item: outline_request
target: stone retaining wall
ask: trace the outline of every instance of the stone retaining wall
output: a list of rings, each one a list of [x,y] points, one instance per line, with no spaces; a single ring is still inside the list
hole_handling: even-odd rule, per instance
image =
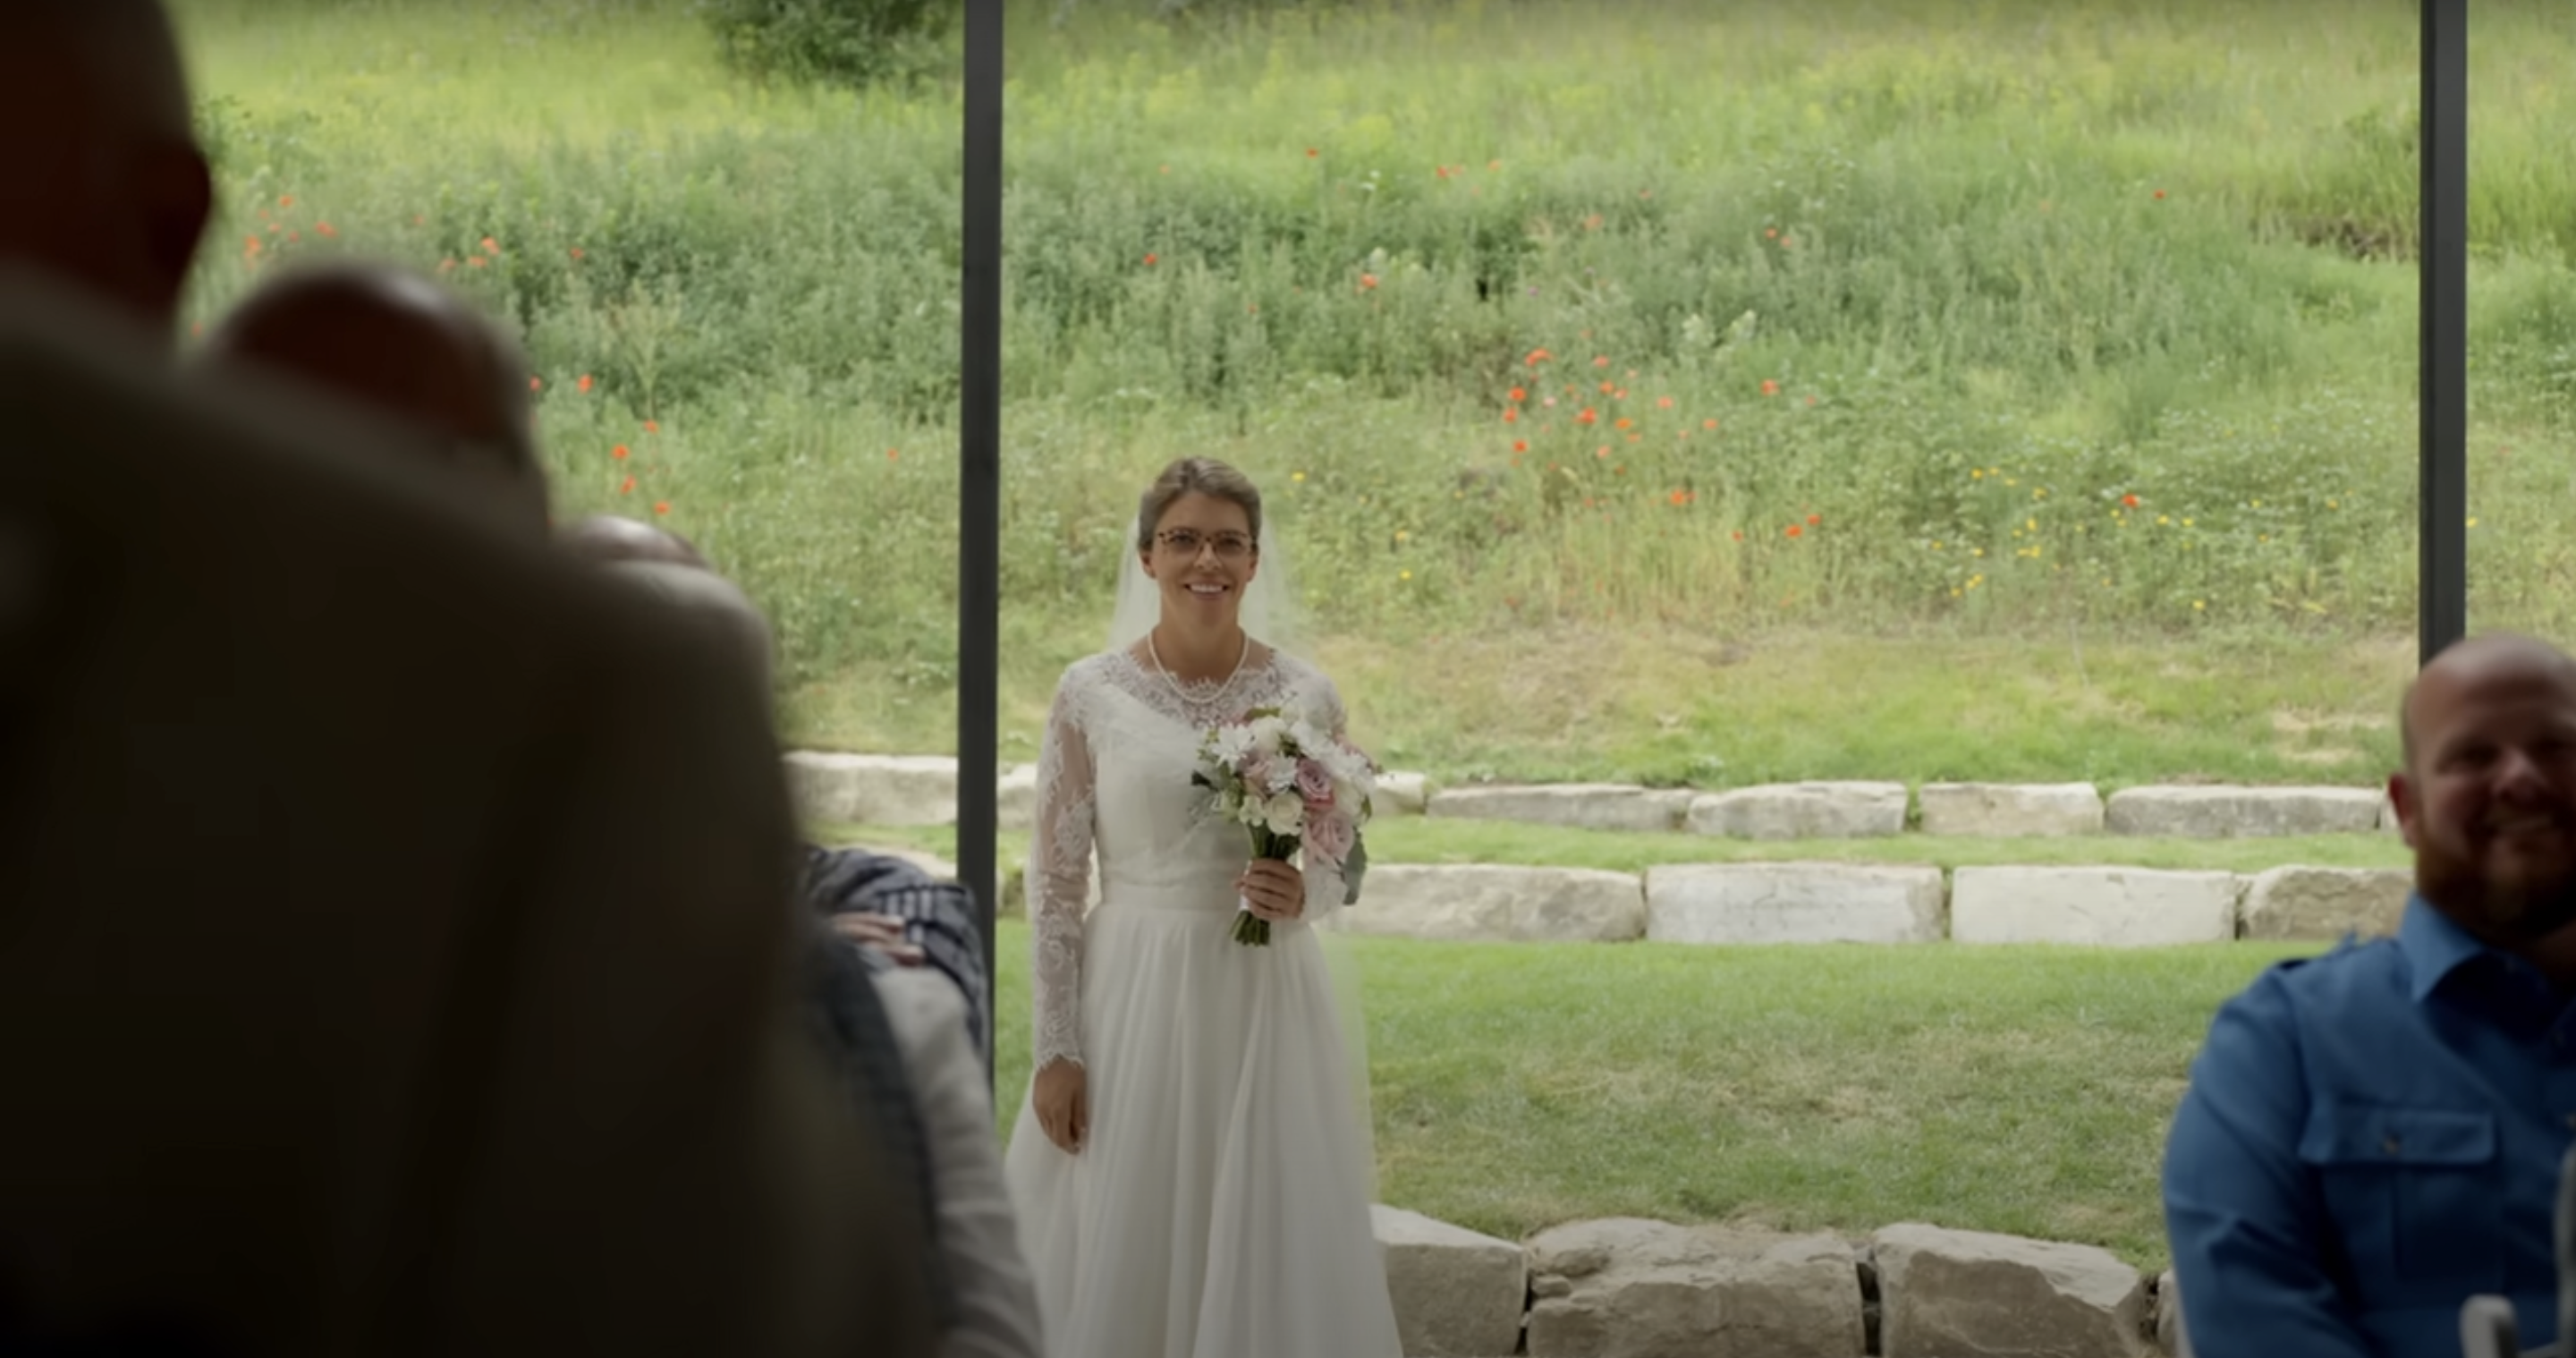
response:
[[[1473,785],[1443,790],[1418,773],[1390,772],[1380,779],[1377,800],[1380,815],[1416,814],[1624,832],[1685,833],[1754,840],[1895,836],[1917,829],[1926,834],[1994,838],[2109,834],[2205,838],[2237,838],[2335,834],[2394,829],[2394,820],[2381,791],[2338,787],[2137,787],[2106,798],[2091,784],[1930,783],[1910,790],[1903,783],[1811,781],[1708,792],[1617,784]],[[786,756],[790,784],[806,814],[817,819],[853,824],[942,825],[955,821],[956,760],[942,756],[893,756],[797,752]],[[996,786],[997,807],[1003,828],[1027,829],[1035,797],[1035,771],[1023,764],[1004,770]]]
[[[1454,941],[1567,942],[1659,942],[1705,944],[1882,943],[2050,943],[2101,946],[2162,946],[2231,940],[2324,941],[2394,934],[2412,887],[2411,870],[2285,866],[2250,875],[2118,867],[1971,867],[1946,873],[1936,866],[1782,862],[1664,865],[1640,874],[1553,867],[1379,864],[1370,867],[1361,904],[1336,914],[1330,926],[1347,933]],[[1025,912],[1019,871],[1005,864],[1000,898],[1005,915]],[[953,876],[954,866],[923,855],[903,854],[938,876]]]
[[[1936,1358],[1959,1354],[2055,1355],[2059,1358],[2142,1358],[2171,1352],[2176,1300],[2169,1277],[2151,1280],[2102,1249],[1908,1223],[1890,1226],[1859,1242],[1827,1234],[1792,1235],[1636,1219],[1585,1221],[1548,1228],[1518,1245],[1381,1205],[1373,1210],[1404,1355],[1415,1358],[1814,1358]]]
[[[1710,944],[1883,943],[2047,943],[2101,946],[2167,946],[2244,939],[2322,941],[2393,933],[2411,889],[2410,870],[2283,867],[2252,875],[2123,867],[1965,867],[1946,874],[1938,867],[1787,862],[1657,866],[1643,874],[1502,865],[1383,865],[1372,867],[1361,903],[1334,916],[1333,927],[1355,933],[1463,941],[1650,941]]]

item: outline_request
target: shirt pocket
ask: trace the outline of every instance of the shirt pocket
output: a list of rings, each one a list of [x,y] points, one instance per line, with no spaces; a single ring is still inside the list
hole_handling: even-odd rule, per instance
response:
[[[2321,1103],[2312,1109],[2299,1149],[2300,1158],[2317,1173],[2325,1205],[2365,1307],[2426,1301],[2451,1306],[2475,1293],[2505,1290],[2504,1196],[2497,1121],[2489,1111]]]

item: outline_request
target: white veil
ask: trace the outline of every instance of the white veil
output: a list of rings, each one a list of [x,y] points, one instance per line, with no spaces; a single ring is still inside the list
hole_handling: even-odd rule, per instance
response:
[[[1243,593],[1239,621],[1248,634],[1278,651],[1302,655],[1295,619],[1295,595],[1290,572],[1272,526],[1266,519],[1258,539],[1258,567]],[[1158,584],[1144,572],[1139,547],[1142,530],[1141,521],[1133,521],[1123,541],[1115,607],[1105,649],[1119,651],[1143,639],[1159,621],[1161,600]]]

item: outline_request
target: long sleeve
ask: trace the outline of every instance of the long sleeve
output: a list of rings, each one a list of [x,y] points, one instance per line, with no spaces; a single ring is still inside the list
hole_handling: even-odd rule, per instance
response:
[[[2298,1155],[2308,1101],[2295,1020],[2275,978],[2268,977],[2220,1010],[2171,1130],[2164,1169],[2165,1213],[2190,1346],[2198,1358],[2368,1358],[2376,1352],[2328,1265],[2338,1250],[2311,1176]]]
[[[963,995],[922,971],[900,970],[877,974],[875,984],[898,1039],[925,1140],[938,1225],[937,1243],[953,1287],[957,1316],[943,1339],[942,1358],[1040,1358],[1042,1350],[1040,1311],[1033,1276],[1022,1250],[993,1127],[993,1110],[981,1054],[965,1037]]]
[[[1081,1064],[1080,1005],[1084,915],[1090,892],[1097,768],[1078,718],[1078,674],[1069,674],[1060,685],[1047,723],[1040,753],[1034,835],[1025,879],[1033,937],[1034,1053],[1037,1070],[1059,1060]]]

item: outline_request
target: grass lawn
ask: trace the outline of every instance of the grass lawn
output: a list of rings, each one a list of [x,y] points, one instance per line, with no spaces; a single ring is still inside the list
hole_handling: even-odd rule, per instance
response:
[[[1904,1220],[2103,1245],[2144,1269],[2166,1262],[2156,1181],[2164,1131],[2213,1008],[2268,964],[2314,947],[2244,944],[2158,950],[1851,946],[1752,948],[1455,943],[1350,939],[1366,1005],[1381,1200],[1509,1239],[1565,1220],[1621,1215],[1859,1233]],[[1017,1116],[1029,1073],[1028,928],[1008,919],[1000,932],[999,1116],[1006,1131]]]
[[[2103,1245],[2145,1269],[2165,1263],[2156,1180],[2163,1133],[2213,1009],[2271,962],[2317,951],[2319,945],[2243,943],[2168,949],[1480,944],[1349,938],[1365,997],[1382,1200],[1510,1239],[1561,1221],[1614,1214],[1858,1233],[1906,1220]],[[2219,841],[2116,837],[2021,839],[1898,838],[1776,844],[1399,817],[1371,829],[1379,862],[1503,862],[1639,870],[1660,862],[1802,860],[1941,864],[2090,864],[2259,871],[2276,865],[2402,866],[2408,858],[2394,835]],[[1014,1121],[1029,1073],[1028,927],[1007,918],[999,926],[1000,1124]],[[954,855],[953,829],[820,826],[820,839]],[[1026,837],[1006,834],[1000,850],[1006,872],[1026,851]]]

